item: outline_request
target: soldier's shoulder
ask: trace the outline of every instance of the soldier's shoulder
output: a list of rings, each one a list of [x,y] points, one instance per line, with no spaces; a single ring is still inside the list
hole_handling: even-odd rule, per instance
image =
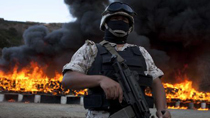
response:
[[[90,40],[86,40],[85,43],[87,45],[95,45],[95,42]]]
[[[86,49],[83,49],[87,51],[85,52],[90,52],[90,55],[95,55],[97,53],[97,49],[96,44],[95,42],[90,40],[86,40],[85,43],[85,47],[84,48]]]

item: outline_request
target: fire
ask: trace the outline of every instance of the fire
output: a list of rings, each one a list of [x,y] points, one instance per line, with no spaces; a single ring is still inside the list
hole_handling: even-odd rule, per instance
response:
[[[168,109],[187,109],[187,107],[183,107],[185,106],[181,107],[177,106],[179,107],[172,106],[168,106]]]
[[[189,80],[189,78],[185,75],[183,76],[177,76],[177,79],[180,80],[184,80],[183,82],[175,84],[165,83],[163,83],[163,87],[165,88],[166,97],[167,99],[167,103],[173,103],[175,101],[179,101],[183,103],[188,103],[193,102],[191,103],[201,104],[203,102],[210,102],[210,92],[201,92],[195,89],[192,84],[193,84],[193,82]],[[168,108],[171,109],[186,109],[189,107],[183,106],[170,106],[169,104]],[[147,96],[152,96],[151,91],[150,89],[146,89],[145,92]],[[205,111],[210,109],[207,108],[199,108],[196,110],[200,110]]]
[[[55,73],[55,77],[51,78],[50,78],[46,75],[44,70],[48,69],[47,68],[47,66],[42,67],[40,66],[35,62],[31,62],[28,66],[20,70],[18,70],[18,66],[16,65],[12,72],[8,73],[4,73],[4,72],[0,70],[0,91],[4,91],[21,92],[28,92],[35,93],[40,92],[44,93],[61,94],[61,93],[63,90],[60,83],[62,79],[62,74],[61,74],[57,72]],[[64,91],[68,93],[70,91]]]
[[[165,87],[166,96],[168,100],[174,99],[178,99],[182,101],[187,101],[200,102],[204,101],[206,102],[210,102],[210,93],[208,92],[201,92],[195,89],[192,84],[194,83],[189,79],[189,78],[185,72],[185,71],[188,67],[187,63],[182,70],[178,70],[177,74],[175,78],[176,78],[176,80],[180,81],[180,83],[174,84],[167,83],[163,83],[164,89]]]
[[[171,101],[172,100],[180,100],[182,102],[190,101],[198,104],[201,104],[201,102],[209,102],[210,100],[210,94],[209,92],[205,92],[207,93],[197,91],[192,85],[192,81],[186,80],[184,82],[172,85],[172,84],[167,83],[163,83],[163,85],[165,89],[167,101],[169,104]],[[183,107],[177,106],[178,107],[172,106],[168,106],[168,109],[187,109],[187,107]],[[196,110],[205,111],[210,110],[207,108],[200,108]]]
[[[87,95],[88,94],[87,89],[81,90],[64,90],[62,86],[61,87],[61,82],[63,77],[61,73],[56,72],[54,77],[50,78],[45,74],[45,70],[49,67],[47,66],[40,66],[35,62],[31,62],[28,66],[19,70],[17,64],[11,72],[6,73],[0,70],[0,91],[17,92],[19,93],[24,92],[28,92],[33,94],[42,93],[49,93],[54,95],[61,94],[71,94],[72,91],[75,96],[83,95]],[[178,100],[182,102],[194,102],[192,103],[210,102],[210,93],[208,92],[201,92],[196,90],[192,85],[192,81],[188,81],[190,80],[185,75],[184,78],[185,79],[178,77],[179,80],[183,79],[184,81],[180,83],[174,84],[167,83],[163,83],[163,85],[165,89],[167,101],[169,103],[173,101],[171,100]],[[170,106],[167,108],[172,109],[187,109],[187,107],[183,106]],[[150,91],[146,89],[146,94],[150,96],[151,96],[151,91]],[[205,111],[210,109],[207,108],[200,108],[197,110],[201,110]]]
[[[163,83],[163,87],[165,88],[166,97],[168,102],[170,102],[172,98],[173,99],[177,99],[183,101],[198,101],[202,102],[203,101],[210,102],[210,92],[201,92],[195,89],[192,85],[192,81],[191,81],[187,79],[186,79],[182,82],[177,84]],[[152,96],[151,91],[150,89],[146,89],[145,91],[147,96]]]
[[[82,90],[73,90],[75,96],[83,95],[87,95],[88,93],[88,89],[84,89]]]
[[[203,102],[210,102],[210,93],[208,92],[201,92],[196,90],[192,85],[192,81],[189,81],[188,77],[185,74],[184,79],[184,81],[180,83],[175,84],[163,83],[164,89],[165,87],[166,97],[169,104],[171,101],[172,100],[178,100],[182,102],[187,102],[185,101],[192,102],[197,104],[201,104]],[[169,109],[187,109],[187,107],[182,107],[178,106],[176,107],[172,106],[168,106]],[[206,108],[199,108],[197,110],[203,111],[207,111],[210,109]],[[179,78],[180,80],[180,77]]]
[[[176,84],[173,85],[168,83],[164,83],[163,85],[165,89],[167,99],[175,99],[184,100],[201,101],[210,101],[210,93],[206,92],[207,93],[201,92],[200,92],[194,89],[192,85],[192,81],[186,80],[184,82]]]
[[[210,109],[206,108],[200,108],[197,110],[202,111],[208,111]]]

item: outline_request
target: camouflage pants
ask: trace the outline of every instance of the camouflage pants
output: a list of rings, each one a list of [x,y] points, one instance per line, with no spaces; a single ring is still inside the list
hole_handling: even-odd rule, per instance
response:
[[[110,112],[104,111],[94,111],[88,110],[87,115],[86,113],[86,118],[108,118],[110,114],[108,113]]]

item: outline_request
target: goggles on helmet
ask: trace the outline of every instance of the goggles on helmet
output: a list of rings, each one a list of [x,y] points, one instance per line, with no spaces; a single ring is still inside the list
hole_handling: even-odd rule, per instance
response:
[[[131,7],[124,3],[120,2],[114,2],[112,3],[107,7],[103,13],[103,15],[107,13],[110,13],[111,11],[111,13],[119,11],[123,11],[131,15],[136,15],[136,14],[132,9]]]

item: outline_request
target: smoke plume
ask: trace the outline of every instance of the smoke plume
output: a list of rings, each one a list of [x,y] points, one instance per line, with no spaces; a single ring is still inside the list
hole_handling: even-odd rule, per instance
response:
[[[55,72],[61,72],[63,65],[70,61],[72,55],[80,46],[84,44],[85,40],[89,39],[98,42],[102,40],[103,34],[99,29],[100,20],[102,11],[103,11],[109,2],[108,0],[102,0],[98,1],[92,0],[67,0],[63,1],[69,6],[69,11],[76,19],[77,21],[64,24],[61,29],[56,30],[50,33],[46,27],[41,25],[33,26],[29,28],[25,31],[23,35],[24,41],[24,45],[16,47],[3,48],[2,52],[2,56],[0,60],[0,68],[6,72],[11,71],[17,63],[19,71],[20,69],[28,65],[32,61],[37,62],[41,66],[48,65],[47,76],[54,76]]]
[[[165,74],[162,81],[169,82],[181,82],[175,78],[177,73],[186,74],[189,76],[190,80],[200,84],[200,90],[210,90],[210,84],[208,70],[210,70],[210,48],[208,45],[210,41],[210,0],[137,0],[115,0],[129,4],[134,10],[138,14],[135,18],[135,31],[130,34],[128,42],[143,46],[150,52],[157,66],[163,70]],[[99,26],[101,18],[101,14],[110,1],[108,0],[63,0],[69,7],[69,11],[72,16],[76,18],[76,21],[64,24],[62,28],[49,33],[47,28],[43,26],[34,26],[27,29],[23,36],[25,44],[17,47],[4,48],[2,51],[2,57],[0,60],[0,68],[5,71],[9,71],[18,63],[20,69],[28,64],[32,61],[38,62],[41,65],[48,65],[50,69],[45,72],[52,76],[55,71],[61,72],[63,65],[70,61],[72,55],[84,42],[87,38],[96,42],[102,41],[103,33],[99,30]]]
[[[119,0],[128,4],[138,13],[135,19],[135,30],[138,35],[143,35],[149,39],[150,41],[151,48],[160,50],[166,53],[170,58],[170,59],[163,64],[157,63],[160,67],[164,70],[165,74],[164,80],[170,82],[180,82],[175,78],[175,74],[180,73],[187,74],[191,80],[195,83],[200,83],[200,89],[205,91],[210,90],[210,84],[209,80],[210,76],[208,72],[210,68],[210,48],[208,44],[210,43],[210,1],[206,0],[144,0],[140,0],[136,1],[132,0]],[[161,56],[161,52],[158,59],[165,59],[166,56]],[[156,59],[157,57],[156,53],[152,53],[153,58]]]

